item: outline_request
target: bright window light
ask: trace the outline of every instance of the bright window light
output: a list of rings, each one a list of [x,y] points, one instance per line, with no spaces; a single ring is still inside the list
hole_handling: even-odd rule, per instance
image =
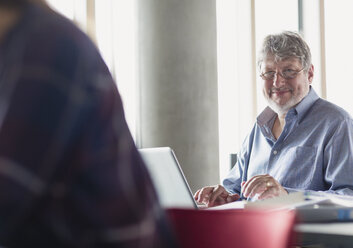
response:
[[[347,0],[338,1],[325,1],[325,19],[326,61],[327,99],[347,110],[353,116],[352,89],[353,76],[352,72],[353,64],[352,60],[353,52],[351,48],[353,43],[353,31],[348,26],[353,20],[352,10],[353,8],[353,1]]]
[[[262,45],[263,38],[269,34],[279,33],[286,30],[293,31],[298,31],[298,0],[265,0],[267,1],[259,0],[255,0],[255,10],[256,42],[256,51],[257,53]],[[262,82],[258,76],[257,79],[257,99],[258,107],[257,105],[258,114],[262,112],[262,111],[267,105],[266,101],[263,96],[262,89]]]
[[[107,65],[116,80],[119,91],[121,95],[124,106],[125,113],[128,125],[135,140],[136,140],[137,120],[138,97],[137,82],[138,75],[137,66],[137,10],[135,0],[100,0],[96,2],[96,34],[98,46]]]
[[[55,10],[68,18],[68,19],[73,20],[74,20],[74,9],[75,4],[74,0],[47,0],[47,3]]]
[[[137,81],[138,76],[137,63],[137,15],[136,0],[95,0],[95,34],[97,45],[101,53],[104,60],[116,81],[124,106],[125,116],[132,135],[136,141],[137,119],[138,98]],[[54,9],[79,25],[83,31],[87,31],[87,0],[47,0],[48,4]]]
[[[238,139],[237,126],[239,115],[237,109],[238,101],[235,96],[238,90],[237,83],[238,66],[237,63],[237,38],[236,29],[233,25],[238,21],[235,14],[237,7],[236,1],[217,1],[217,45],[218,81],[218,97],[219,133],[219,146],[220,168],[220,179],[224,178],[229,170],[230,166],[230,161],[229,159],[230,153],[236,153],[238,148],[237,143]]]

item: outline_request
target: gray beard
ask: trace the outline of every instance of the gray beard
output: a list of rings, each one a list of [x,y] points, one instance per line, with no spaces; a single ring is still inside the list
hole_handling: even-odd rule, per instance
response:
[[[264,96],[267,102],[269,107],[275,112],[279,115],[286,115],[287,112],[292,108],[299,104],[304,98],[308,93],[309,91],[303,96],[293,96],[286,104],[282,105],[280,105],[273,101],[271,98],[264,94]],[[298,99],[299,98],[301,99]]]
[[[293,102],[292,101],[292,100],[284,105],[280,105],[276,103],[270,99],[267,99],[268,104],[271,109],[279,115],[285,115],[290,109],[296,105],[298,104]]]
[[[286,115],[286,114],[290,109],[294,107],[301,102],[301,101],[304,97],[301,99],[296,99],[296,97],[292,97],[286,104],[282,105],[280,105],[275,102],[271,99],[267,97],[265,97],[269,107],[275,112],[279,115]]]

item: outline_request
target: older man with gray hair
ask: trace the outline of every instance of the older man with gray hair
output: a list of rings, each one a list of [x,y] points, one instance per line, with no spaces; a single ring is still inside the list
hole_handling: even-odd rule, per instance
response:
[[[286,194],[295,191],[321,191],[331,193],[347,195],[353,195],[353,182],[352,178],[353,168],[353,121],[351,116],[343,109],[319,97],[311,86],[314,74],[314,68],[311,62],[311,55],[309,47],[299,34],[287,31],[279,34],[266,36],[258,60],[258,64],[263,82],[263,93],[269,105],[259,116],[251,132],[245,140],[239,153],[237,162],[222,185],[204,187],[196,192],[194,197],[197,202],[206,204],[210,206],[218,205],[244,198],[264,199]]]

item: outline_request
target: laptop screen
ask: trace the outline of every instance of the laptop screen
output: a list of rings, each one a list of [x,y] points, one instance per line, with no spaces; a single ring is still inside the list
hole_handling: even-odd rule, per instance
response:
[[[152,179],[162,206],[165,208],[178,207],[195,208],[197,207],[190,189],[189,185],[188,185],[184,175],[175,155],[172,149],[168,147],[162,147],[158,148],[148,148],[138,149],[147,167]]]

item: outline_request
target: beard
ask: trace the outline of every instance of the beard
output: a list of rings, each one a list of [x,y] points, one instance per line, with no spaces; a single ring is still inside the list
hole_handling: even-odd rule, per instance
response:
[[[291,95],[290,99],[288,100],[284,103],[280,103],[272,99],[271,96],[275,91],[280,90],[284,90],[282,89],[277,89],[271,88],[273,89],[268,90],[268,92],[263,91],[264,96],[270,108],[279,115],[285,115],[290,109],[294,107],[301,102],[302,99],[306,96],[308,92],[307,92],[303,94],[295,95],[293,94],[294,90],[292,89],[288,89]]]

